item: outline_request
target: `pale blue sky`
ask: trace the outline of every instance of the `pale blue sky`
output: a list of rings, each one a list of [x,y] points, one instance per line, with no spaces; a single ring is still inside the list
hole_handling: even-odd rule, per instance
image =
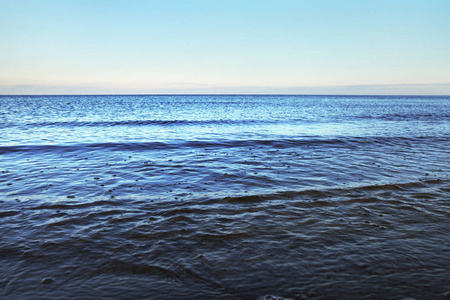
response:
[[[0,94],[72,94],[113,93],[257,93],[394,94],[450,94],[450,0],[393,0],[385,1],[341,0],[253,1],[239,0],[207,1],[67,0],[0,0]]]

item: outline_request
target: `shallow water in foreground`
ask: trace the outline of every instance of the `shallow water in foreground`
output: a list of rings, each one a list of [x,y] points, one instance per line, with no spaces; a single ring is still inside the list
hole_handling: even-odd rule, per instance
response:
[[[0,297],[8,299],[78,298],[83,299],[113,298],[122,299],[257,299],[267,295],[315,299],[444,299],[450,288],[450,192],[450,97],[214,96],[15,96],[0,99]]]

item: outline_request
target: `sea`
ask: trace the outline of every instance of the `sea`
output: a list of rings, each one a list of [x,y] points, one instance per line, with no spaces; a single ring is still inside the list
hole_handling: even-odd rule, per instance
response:
[[[383,299],[450,299],[450,96],[342,96],[296,95],[81,95],[77,96],[0,96],[0,299]]]

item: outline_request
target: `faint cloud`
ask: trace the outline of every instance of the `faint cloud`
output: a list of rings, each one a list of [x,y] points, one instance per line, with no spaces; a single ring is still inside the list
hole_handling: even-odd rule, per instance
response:
[[[48,85],[28,84],[25,85],[0,85],[0,94],[5,95],[53,95],[76,94],[99,94],[108,93],[113,90],[101,88],[93,86],[83,85]]]
[[[418,84],[371,85],[354,85],[332,86],[309,86],[283,87],[239,86],[221,86],[211,87],[210,85],[198,83],[173,83],[177,87],[169,88],[152,89],[109,88],[85,85],[44,85],[34,84],[12,85],[0,85],[0,95],[53,95],[76,94],[292,94],[340,95],[450,95],[450,83]]]
[[[376,85],[354,85],[332,86],[299,87],[290,87],[281,89],[279,90],[290,94],[302,93],[311,94],[323,94],[358,95],[450,95],[450,83],[435,83],[431,84],[410,84]]]
[[[172,83],[169,85],[174,85],[189,86],[210,86],[210,84],[194,83],[186,83],[180,82],[182,83]]]

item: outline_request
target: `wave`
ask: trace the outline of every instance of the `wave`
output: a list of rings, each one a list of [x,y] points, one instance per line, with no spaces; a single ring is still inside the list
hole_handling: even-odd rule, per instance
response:
[[[286,120],[282,121],[278,120],[266,120],[244,119],[235,120],[233,119],[219,119],[217,120],[130,120],[108,121],[51,121],[19,123],[11,122],[1,124],[1,128],[15,127],[19,126],[34,127],[102,127],[125,126],[176,126],[199,125],[236,125],[243,124],[241,125],[250,124],[266,124],[283,122],[302,121],[307,121],[305,120]]]
[[[335,116],[335,118],[326,119],[320,118],[315,119],[310,117],[308,118],[296,118],[280,120],[278,119],[221,119],[199,120],[160,120],[156,119],[150,120],[122,120],[100,121],[75,120],[69,121],[53,121],[31,122],[5,122],[0,125],[0,128],[4,128],[20,126],[33,127],[103,127],[126,126],[197,126],[220,125],[237,125],[260,124],[271,124],[275,123],[279,124],[290,123],[336,122],[358,120],[371,120],[376,119],[382,121],[446,121],[450,119],[450,114],[442,113],[436,114],[427,113],[421,114],[388,114],[349,116]]]
[[[98,143],[58,144],[53,145],[45,144],[20,145],[8,146],[0,146],[0,154],[6,154],[16,152],[59,152],[90,151],[102,150],[121,151],[138,151],[187,149],[191,148],[198,149],[206,148],[207,149],[248,147],[252,148],[263,147],[269,147],[275,149],[286,149],[305,146],[325,146],[329,145],[336,146],[342,146],[351,148],[360,145],[374,144],[379,145],[385,144],[389,145],[394,144],[402,145],[403,144],[407,145],[412,142],[420,142],[435,143],[448,142],[448,139],[441,137],[349,137],[324,138],[313,136],[306,136],[296,139],[279,139],[273,140],[266,139],[232,140],[225,139],[211,140],[186,140],[167,142],[138,142],[122,143],[118,142]]]
[[[430,187],[434,185],[450,184],[450,180],[440,179],[433,179],[431,180],[423,180],[403,183],[387,184],[367,185],[345,188],[316,189],[295,191],[282,191],[274,193],[256,195],[252,195],[227,197],[220,199],[228,203],[241,204],[255,203],[273,200],[286,200],[298,198],[306,198],[314,200],[314,206],[326,206],[333,205],[333,201],[327,199],[338,197],[348,197],[350,202],[376,202],[379,200],[374,197],[366,197],[372,192],[376,193],[381,192],[394,192],[398,191],[405,192],[412,190]],[[437,195],[427,193],[422,197],[427,199],[432,198]]]
[[[450,118],[450,114],[442,112],[434,113],[422,113],[404,114],[398,113],[390,114],[368,115],[353,116],[350,118],[356,118],[360,120],[366,120],[364,119],[370,120],[375,119],[383,121],[434,121],[432,122],[441,121],[448,121]]]
[[[161,202],[166,209],[157,215],[168,220],[193,222],[190,216],[210,213],[206,207],[194,207],[190,206],[193,202],[197,205],[216,205],[220,203],[224,203],[240,205],[261,203],[269,201],[276,201],[280,200],[287,204],[291,200],[306,200],[296,204],[301,206],[312,207],[322,207],[333,206],[337,203],[375,203],[379,202],[402,205],[405,197],[391,197],[398,194],[407,195],[407,199],[413,202],[417,199],[431,200],[436,199],[441,200],[445,198],[449,191],[450,179],[421,179],[416,181],[381,184],[358,185],[345,188],[337,187],[327,187],[312,189],[288,190],[279,190],[272,193],[244,195],[238,193],[234,195],[221,198],[206,198],[202,197],[186,201],[182,207],[178,201],[172,202],[165,200]],[[62,211],[66,212],[75,211],[82,211],[82,215],[73,215],[62,222],[68,223],[100,217],[118,216],[125,217],[142,217],[141,213],[147,211],[149,202],[145,201],[137,201],[138,206],[130,208],[128,200],[99,199],[91,202],[82,202],[86,199],[75,201],[69,200],[58,203],[49,202],[33,203],[27,209],[34,211]],[[19,210],[2,210],[0,214],[0,218],[14,217],[22,212]],[[60,225],[60,219],[56,222],[47,222],[48,226]]]

